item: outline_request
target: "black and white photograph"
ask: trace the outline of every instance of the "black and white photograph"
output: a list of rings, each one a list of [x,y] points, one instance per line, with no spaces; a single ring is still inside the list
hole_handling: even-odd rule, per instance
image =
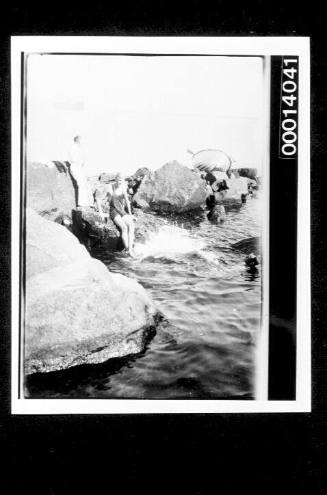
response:
[[[309,39],[305,38],[197,38],[41,37],[12,37],[12,241],[13,245],[12,320],[12,409],[17,413],[225,412],[309,411],[311,404],[310,359],[310,243],[309,224],[310,140]]]

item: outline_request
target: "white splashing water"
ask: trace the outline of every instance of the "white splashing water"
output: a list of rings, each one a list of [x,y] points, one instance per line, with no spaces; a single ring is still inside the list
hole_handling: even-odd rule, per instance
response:
[[[135,254],[140,260],[148,257],[161,258],[175,258],[179,256],[191,253],[199,253],[200,254],[205,247],[205,242],[199,239],[193,238],[186,229],[172,225],[166,225],[161,228],[160,232],[152,233],[144,245],[139,243],[135,245]]]

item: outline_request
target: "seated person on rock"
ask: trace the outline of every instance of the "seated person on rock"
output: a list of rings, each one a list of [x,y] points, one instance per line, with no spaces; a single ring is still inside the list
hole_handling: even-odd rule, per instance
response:
[[[99,187],[95,190],[94,197],[96,205],[97,210],[98,210],[100,218],[103,220],[109,216],[110,204],[110,203],[113,193],[112,185],[110,183],[106,183],[101,188]]]
[[[137,219],[132,215],[130,202],[128,198],[127,190],[125,182],[121,174],[117,174],[115,181],[112,188],[112,195],[110,203],[110,217],[115,224],[119,229],[121,233],[123,244],[129,255],[134,256],[134,252],[133,248],[134,244],[134,221]]]

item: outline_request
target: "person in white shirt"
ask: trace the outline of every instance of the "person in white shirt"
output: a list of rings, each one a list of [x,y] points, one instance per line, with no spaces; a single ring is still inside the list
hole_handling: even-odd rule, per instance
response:
[[[70,172],[76,183],[78,188],[77,195],[77,206],[84,207],[93,206],[94,201],[86,178],[84,169],[85,161],[81,144],[81,140],[80,136],[75,136],[73,144],[70,150],[69,156],[70,168]]]

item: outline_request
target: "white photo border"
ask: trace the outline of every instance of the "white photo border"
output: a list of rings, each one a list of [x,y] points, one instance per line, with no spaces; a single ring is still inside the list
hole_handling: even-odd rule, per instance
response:
[[[12,243],[12,286],[11,290],[12,302],[11,322],[12,326],[11,405],[11,414],[94,414],[187,413],[238,413],[311,412],[311,294],[310,239],[310,39],[306,37],[154,37],[50,36],[12,36],[11,41],[11,109],[12,117],[11,128],[12,134],[12,221],[11,225]],[[28,399],[19,396],[19,382],[18,371],[21,360],[19,354],[19,318],[20,296],[19,263],[20,241],[20,198],[21,176],[21,109],[21,87],[22,53],[41,53],[57,54],[73,53],[114,54],[147,54],[245,56],[269,57],[279,55],[298,55],[300,62],[299,85],[298,197],[297,244],[297,334],[296,357],[296,401],[267,400],[267,385],[259,385],[255,400],[170,400],[124,399]],[[266,221],[263,233],[263,256],[265,260],[263,280],[263,322],[268,325],[269,311],[268,303],[269,287],[268,275],[269,255],[269,221]],[[266,336],[260,344],[266,349],[268,358],[268,331]],[[264,187],[269,191],[269,174],[265,174]],[[268,362],[267,358],[263,376],[268,377]]]

